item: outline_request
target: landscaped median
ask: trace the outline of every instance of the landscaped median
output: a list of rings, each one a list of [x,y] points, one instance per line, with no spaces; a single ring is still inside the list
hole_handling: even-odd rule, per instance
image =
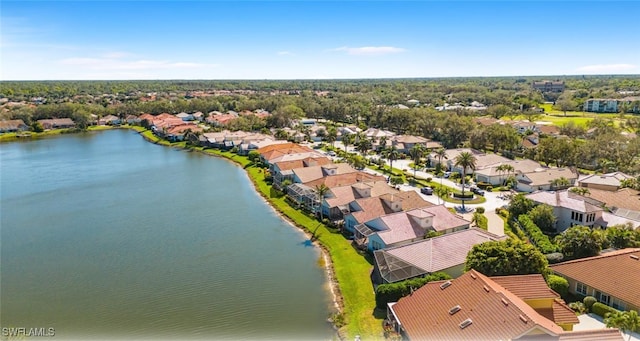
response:
[[[284,196],[278,196],[264,180],[265,170],[259,167],[253,167],[251,161],[246,157],[213,149],[205,149],[197,148],[205,153],[227,158],[237,163],[244,168],[260,193],[278,211],[299,227],[314,235],[316,239],[328,253],[332,262],[334,275],[339,287],[339,297],[342,301],[343,316],[346,324],[340,331],[341,336],[351,339],[358,335],[367,340],[383,339],[382,320],[374,317],[375,301],[375,295],[370,278],[371,264],[351,246],[351,242],[338,233],[333,232],[317,220],[290,206],[286,201]]]

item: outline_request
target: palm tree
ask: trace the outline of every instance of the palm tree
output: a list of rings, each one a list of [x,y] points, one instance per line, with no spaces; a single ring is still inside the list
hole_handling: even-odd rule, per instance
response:
[[[571,185],[570,181],[566,178],[565,177],[561,177],[550,181],[553,188],[557,190],[558,189],[569,187]]]
[[[357,144],[357,150],[361,153],[363,157],[366,155],[367,151],[371,149],[372,148],[372,144],[370,140],[365,137],[364,138],[360,138],[359,142]]]
[[[446,153],[446,149],[442,148],[439,148],[439,149],[435,151],[435,154],[438,159],[438,164],[442,165],[442,160],[444,159],[448,159],[448,157]]]
[[[510,174],[510,173],[515,171],[514,167],[512,165],[508,164],[502,164],[496,168],[497,171],[502,174],[507,173],[505,174]],[[504,178],[502,178],[501,181],[502,185],[504,185]]]
[[[379,140],[379,144],[378,146],[379,150],[383,150],[386,149],[387,139],[387,137],[386,136],[382,136]]]
[[[393,161],[398,160],[400,154],[395,146],[392,145],[392,146],[385,150],[383,153],[389,161],[390,167],[390,172],[392,176],[394,174],[392,164],[393,166]]]
[[[585,195],[589,195],[590,193],[589,189],[585,187],[572,187],[569,191],[576,194],[584,196]]]
[[[439,200],[442,198],[448,197],[452,192],[452,191],[449,187],[441,185],[434,189],[435,194],[438,196]],[[443,201],[444,203],[444,198]]]
[[[321,206],[324,198],[326,194],[330,191],[330,188],[323,183],[324,184],[316,185],[315,188],[318,200],[317,211],[321,212],[320,213],[320,219],[322,222],[323,218],[323,215]]]
[[[325,137],[326,142],[330,143],[333,149],[336,146],[334,146],[336,139],[337,141],[337,129],[334,127],[329,127],[327,130]]]
[[[348,146],[353,144],[353,143],[355,140],[355,136],[352,134],[344,134],[342,138],[342,142],[345,148],[345,152],[348,152]]]
[[[632,332],[637,332],[640,328],[640,317],[637,311],[633,310],[623,312],[621,311],[613,313],[607,313],[604,322],[606,323],[606,327],[613,328],[618,328],[624,332]],[[631,340],[631,334],[629,333],[629,337],[628,340]]]
[[[474,155],[469,152],[462,152],[456,157],[454,165],[462,168],[462,195],[464,196],[465,185],[466,177],[466,173],[467,169],[475,170],[476,166],[476,159]],[[462,209],[465,210],[464,200],[462,200]]]
[[[416,176],[416,172],[419,166],[419,163],[424,154],[426,150],[426,148],[421,144],[416,144],[410,149],[410,153],[413,159],[414,163],[414,180]]]

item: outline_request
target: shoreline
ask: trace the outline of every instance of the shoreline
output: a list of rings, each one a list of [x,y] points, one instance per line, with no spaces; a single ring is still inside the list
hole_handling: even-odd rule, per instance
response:
[[[258,179],[251,174],[247,168],[248,163],[244,163],[234,157],[237,154],[229,155],[224,155],[219,149],[204,149],[201,147],[194,147],[186,146],[184,141],[179,144],[172,144],[153,135],[153,139],[145,134],[149,130],[138,126],[110,126],[99,129],[93,129],[74,132],[68,132],[71,134],[120,129],[125,129],[132,130],[142,137],[146,141],[159,146],[175,148],[190,152],[196,152],[228,161],[243,169],[245,175],[251,182],[254,190],[276,214],[279,217],[285,222],[304,234],[309,240],[313,239],[313,233],[305,226],[288,217],[260,188],[257,183]],[[334,319],[344,321],[350,320],[354,316],[347,316],[346,313],[345,299],[342,293],[336,272],[335,267],[331,253],[327,246],[317,239],[312,241],[312,244],[319,249],[321,258],[318,258],[317,262],[318,266],[322,266],[327,279],[327,282],[322,286],[331,294],[331,300],[329,310],[330,314],[326,319],[334,329],[336,339],[343,340],[349,338],[348,323],[337,322],[341,325],[338,325]],[[38,138],[45,138],[51,136],[58,136],[63,134],[45,134],[45,136],[38,136]],[[0,141],[1,142],[19,142],[21,139],[12,140]],[[377,339],[381,336],[372,336]]]
[[[339,313],[343,313],[344,309],[343,298],[340,292],[339,284],[336,279],[334,267],[329,252],[323,244],[316,240],[311,243],[319,249],[324,265],[323,265],[332,299],[332,303],[335,310]],[[250,181],[254,190],[273,211],[277,216],[289,225],[302,233],[310,240],[312,240],[313,234],[303,227],[297,224],[283,213],[274,205],[270,201],[263,192],[259,190],[254,178],[250,176],[248,172],[244,168],[242,164],[223,155],[219,155],[207,153],[202,150],[183,148],[181,148],[190,151],[194,151],[228,161],[243,169],[245,175]],[[334,329],[339,329],[335,326],[334,324]]]

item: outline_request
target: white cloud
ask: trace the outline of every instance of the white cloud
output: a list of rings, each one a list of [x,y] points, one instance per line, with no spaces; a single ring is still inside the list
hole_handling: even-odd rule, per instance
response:
[[[147,60],[143,59],[135,60],[122,58],[130,54],[121,52],[107,54],[106,58],[69,58],[58,61],[60,64],[79,67],[94,70],[148,70],[171,69],[185,69],[206,68],[217,67],[217,64],[208,64],[188,62],[174,62],[163,60]]]
[[[576,70],[591,73],[607,73],[622,72],[631,71],[637,69],[638,67],[637,65],[629,64],[599,64],[595,65],[590,65],[581,67]]]
[[[406,49],[397,47],[385,46],[379,46],[357,47],[348,47],[344,46],[330,50],[331,51],[338,51],[345,52],[350,55],[379,55],[394,54],[401,53],[407,51]]]

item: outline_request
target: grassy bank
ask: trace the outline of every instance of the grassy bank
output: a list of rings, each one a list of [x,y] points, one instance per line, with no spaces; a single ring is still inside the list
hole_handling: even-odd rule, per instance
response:
[[[264,169],[252,166],[251,162],[245,157],[228,152],[211,149],[205,149],[197,148],[207,154],[220,156],[230,159],[244,168],[260,193],[269,201],[274,208],[301,228],[314,235],[328,253],[333,264],[334,275],[339,287],[345,321],[347,325],[341,328],[341,334],[348,339],[352,339],[357,335],[361,335],[365,339],[383,339],[382,330],[382,320],[374,317],[375,297],[372,284],[370,280],[370,272],[372,268],[372,264],[352,247],[351,242],[308,215],[290,206],[286,201],[284,196],[280,195],[269,185],[264,181]]]

